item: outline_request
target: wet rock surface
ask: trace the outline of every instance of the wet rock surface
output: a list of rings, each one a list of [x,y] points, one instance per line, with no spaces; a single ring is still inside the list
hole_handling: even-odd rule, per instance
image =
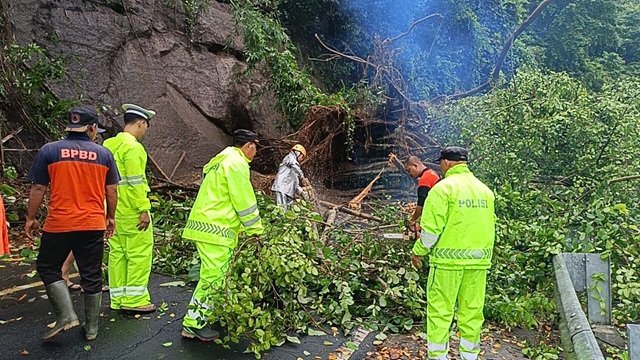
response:
[[[83,1],[9,0],[7,8],[12,22],[12,30],[19,44],[37,43],[53,56],[64,56],[68,58],[67,72],[68,82],[57,84],[50,84],[56,93],[63,98],[84,97],[83,103],[98,106],[106,105],[112,124],[106,124],[111,133],[117,132],[123,125],[122,116],[115,116],[123,103],[136,103],[158,112],[143,142],[149,153],[166,173],[171,173],[184,152],[186,156],[176,169],[175,178],[195,172],[215,154],[231,143],[230,135],[237,128],[250,128],[267,137],[278,137],[289,130],[272,107],[272,94],[264,92],[265,80],[257,71],[250,76],[242,75],[248,66],[242,59],[244,47],[243,41],[237,30],[228,5],[212,2],[201,16],[195,30],[194,41],[191,45],[184,32],[185,16],[179,1],[172,6],[161,0]]]

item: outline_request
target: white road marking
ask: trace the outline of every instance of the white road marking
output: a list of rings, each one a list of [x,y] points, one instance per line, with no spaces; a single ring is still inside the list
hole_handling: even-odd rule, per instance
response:
[[[370,332],[363,327],[358,327],[353,333],[352,339],[350,342],[354,344],[359,348],[360,345],[368,335]],[[337,354],[337,360],[348,360],[352,355],[356,351],[346,347],[346,342],[343,346],[336,350]]]

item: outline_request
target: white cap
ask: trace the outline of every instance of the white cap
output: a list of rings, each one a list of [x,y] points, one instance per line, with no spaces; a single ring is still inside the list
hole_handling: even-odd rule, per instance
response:
[[[145,109],[137,105],[133,104],[126,104],[122,105],[122,107],[125,112],[126,113],[138,115],[146,120],[150,120],[152,117],[156,115],[155,111]]]

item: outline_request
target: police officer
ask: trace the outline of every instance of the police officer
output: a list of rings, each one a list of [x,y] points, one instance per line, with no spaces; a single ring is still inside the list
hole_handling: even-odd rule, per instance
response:
[[[430,272],[428,277],[427,300],[427,334],[429,359],[448,360],[450,326],[453,318],[456,301],[458,301],[457,324],[460,331],[460,354],[462,359],[470,360],[477,359],[480,351],[480,337],[484,319],[483,313],[486,285],[487,270],[490,268],[495,235],[494,193],[471,173],[467,165],[467,150],[460,147],[447,147],[441,151],[439,162],[445,177],[432,188],[426,200],[421,219],[421,236],[413,246],[412,264],[420,270],[422,256],[429,255]]]
[[[44,340],[49,339],[64,331],[79,325],[67,285],[61,274],[61,266],[72,250],[75,256],[81,278],[80,284],[84,290],[84,297],[86,322],[82,329],[87,340],[93,340],[97,337],[99,316],[102,294],[102,261],[104,239],[113,236],[119,176],[113,156],[109,151],[93,141],[102,129],[98,129],[98,115],[91,107],[72,108],[69,115],[69,124],[65,130],[68,134],[66,139],[46,144],[40,150],[30,170],[27,178],[32,184],[29,198],[25,229],[28,238],[33,239],[39,225],[35,217],[49,186],[50,190],[49,210],[43,228],[40,249],[36,263],[37,270],[45,286],[49,301],[53,306],[56,317],[55,326],[43,336]],[[107,206],[105,218],[105,196]]]
[[[116,233],[109,241],[110,248],[108,273],[110,293],[110,308],[143,313],[155,311],[156,307],[151,302],[148,285],[152,264],[153,240],[153,228],[150,215],[151,206],[148,196],[149,188],[146,176],[147,153],[140,141],[147,131],[150,121],[156,113],[133,104],[123,104],[125,130],[112,138],[105,140],[103,145],[113,153],[121,178],[118,187],[118,206],[116,212]]]
[[[280,165],[271,189],[275,196],[276,204],[281,207],[287,210],[295,200],[296,194],[300,194],[304,191],[300,185],[304,175],[299,164],[307,155],[306,149],[300,144],[297,144],[292,147],[290,152],[283,160]]]
[[[182,336],[188,338],[197,338],[203,341],[211,341],[220,337],[220,333],[207,324],[207,318],[210,314],[210,308],[215,305],[207,303],[207,293],[223,285],[226,272],[234,250],[238,242],[238,233],[243,231],[248,235],[259,235],[263,233],[263,228],[254,191],[250,181],[250,173],[249,164],[253,159],[257,151],[258,135],[248,130],[241,129],[234,132],[233,146],[226,148],[214,157],[203,169],[204,178],[186,224],[182,236],[195,242],[201,260],[200,279],[194,292],[183,322]]]

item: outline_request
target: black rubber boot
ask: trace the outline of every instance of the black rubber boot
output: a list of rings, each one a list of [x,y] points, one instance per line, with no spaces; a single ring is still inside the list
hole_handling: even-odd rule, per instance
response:
[[[54,312],[56,316],[56,323],[52,330],[46,333],[43,337],[44,341],[50,339],[57,335],[61,332],[70,329],[79,325],[79,321],[74,309],[69,290],[67,287],[65,280],[60,280],[46,286],[47,295],[54,309]]]
[[[82,327],[86,340],[95,340],[97,336],[98,330],[99,316],[102,299],[102,293],[95,294],[84,294],[85,310],[85,316],[86,320]]]
[[[183,329],[181,335],[186,338],[196,338],[202,341],[213,341],[220,338],[220,333],[216,330],[212,329],[211,327],[207,326],[201,329],[183,326]]]

